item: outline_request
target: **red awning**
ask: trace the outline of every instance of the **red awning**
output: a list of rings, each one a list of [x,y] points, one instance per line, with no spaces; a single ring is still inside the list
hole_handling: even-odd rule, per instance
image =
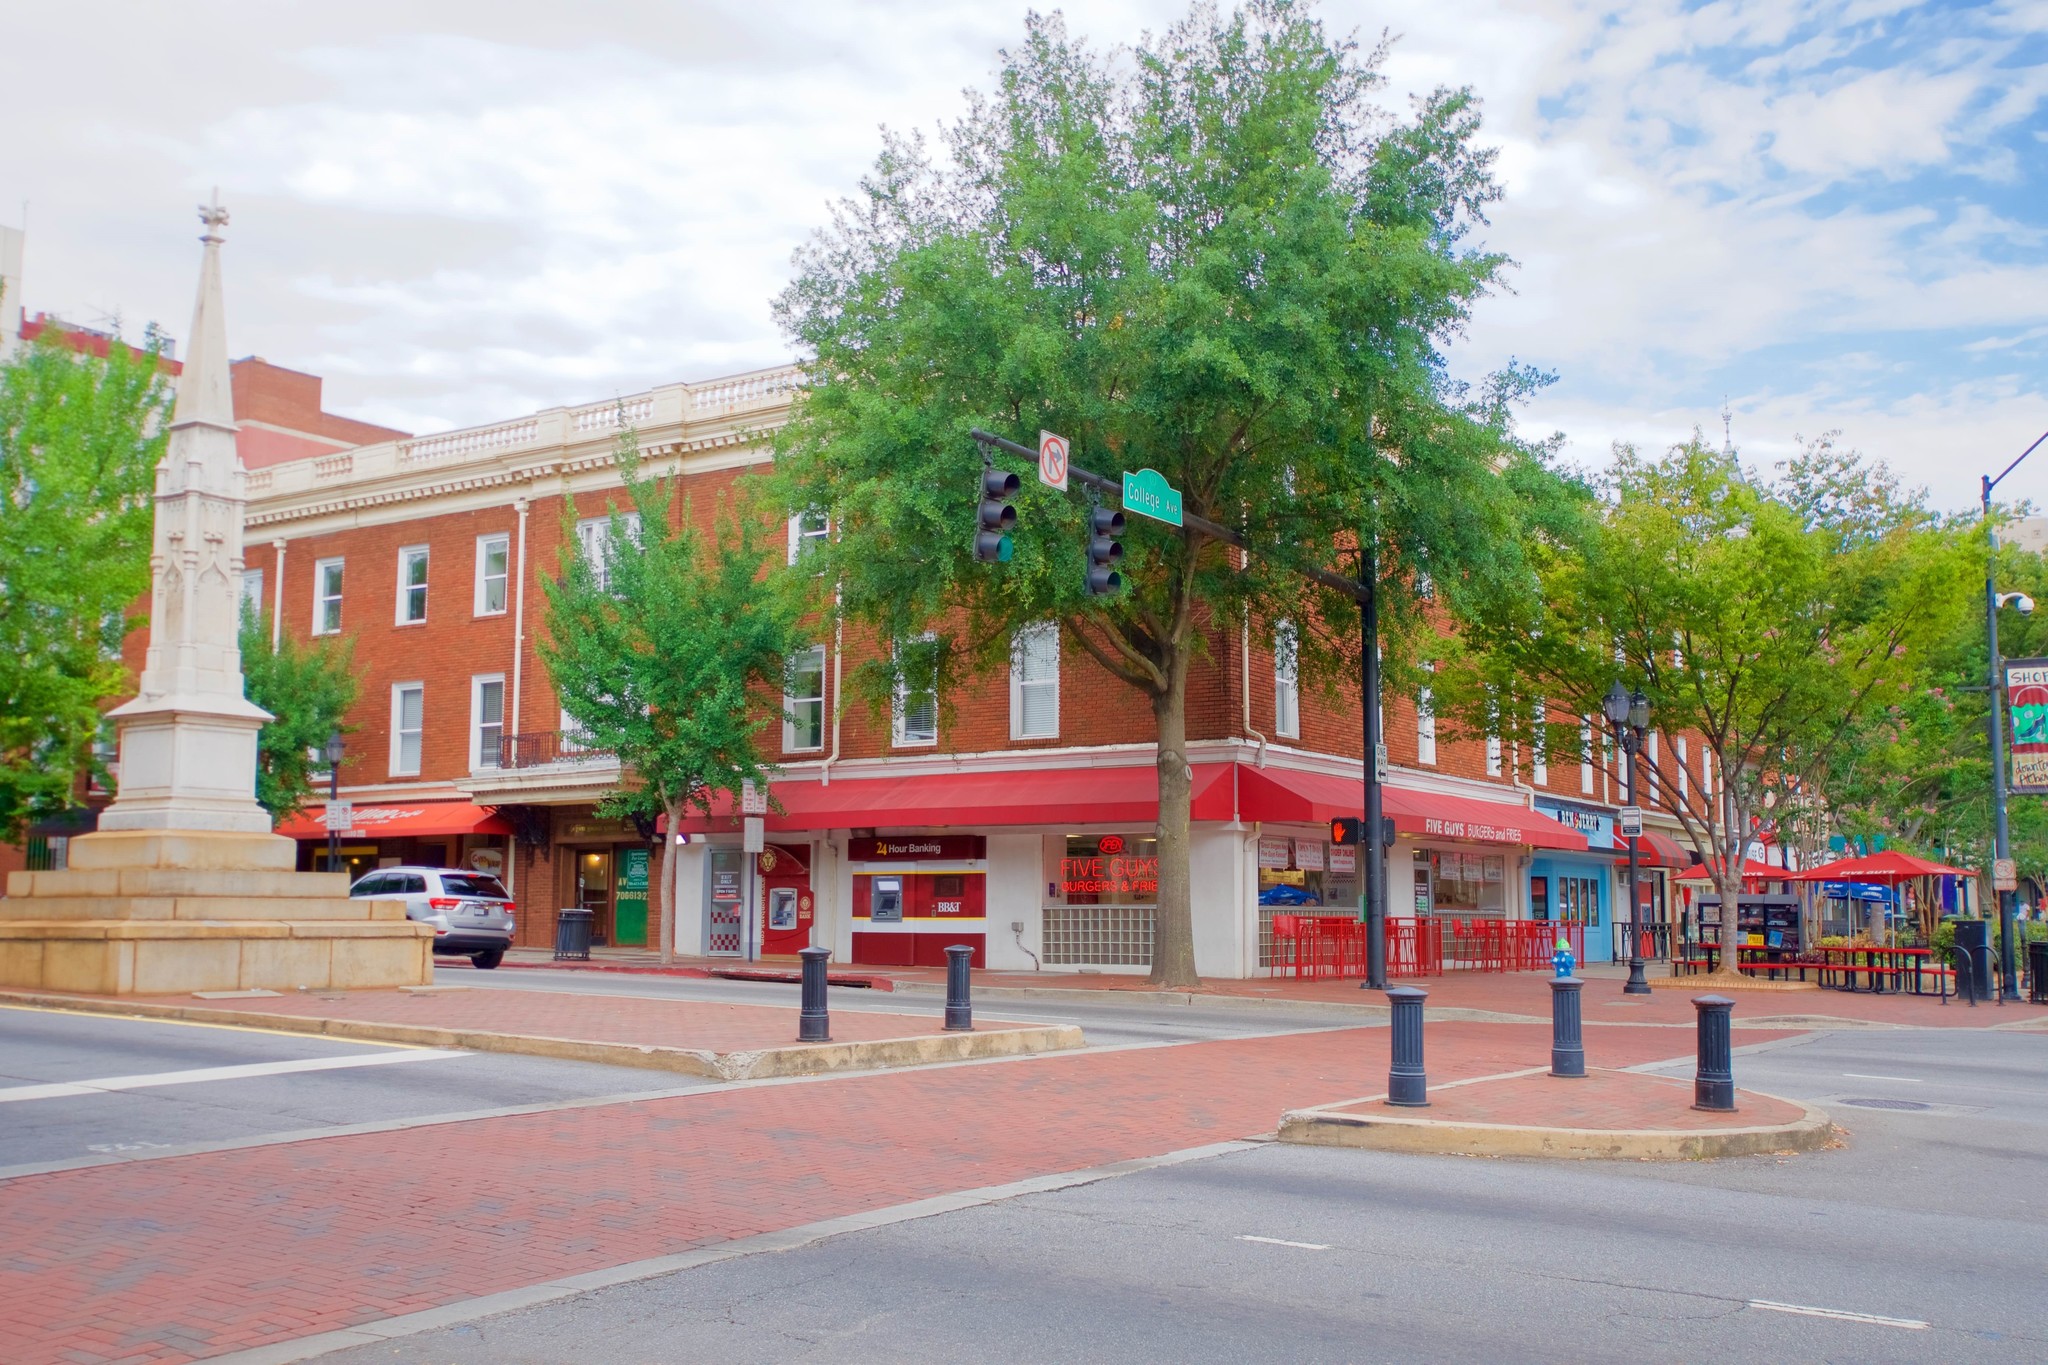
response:
[[[453,800],[436,800],[381,805],[353,804],[353,829],[343,837],[364,838],[388,838],[466,834],[510,835],[513,828],[500,817],[473,803]],[[326,839],[323,805],[316,803],[303,808],[295,815],[277,825],[275,832],[294,839]]]
[[[1696,860],[1693,855],[1665,834],[1647,829],[1638,837],[1638,862],[1644,865],[1683,868],[1691,866]],[[1617,835],[1616,856],[1626,858],[1627,840]]]
[[[1500,802],[1387,786],[1382,789],[1383,811],[1393,820],[1397,833],[1456,840],[1513,844],[1560,850],[1586,850],[1589,842],[1583,835],[1519,803]],[[1266,822],[1315,824],[1361,813],[1363,797],[1359,778],[1274,768],[1239,766],[1238,810],[1242,819]]]
[[[1156,767],[1146,766],[937,773],[893,778],[840,777],[827,785],[815,780],[773,782],[771,792],[784,811],[765,816],[768,831],[824,830],[869,827],[953,827],[1097,824],[1153,825],[1159,816]],[[1228,820],[1231,815],[1230,764],[1209,764],[1195,768],[1192,815],[1195,820]],[[712,815],[687,814],[681,823],[685,831],[699,833],[736,828],[738,815],[729,796],[722,794],[714,801]]]

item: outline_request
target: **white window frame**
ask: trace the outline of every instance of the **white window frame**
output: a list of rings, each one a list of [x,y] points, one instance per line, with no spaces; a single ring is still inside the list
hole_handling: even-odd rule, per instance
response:
[[[420,681],[393,683],[391,690],[391,728],[389,772],[392,777],[420,776],[423,765],[424,741],[424,683]],[[417,730],[404,729],[404,699],[409,692],[419,696],[419,721]],[[408,768],[404,756],[405,740],[408,735],[414,736],[415,746],[412,764]]]
[[[1057,622],[1047,621],[1024,626],[1013,634],[1010,676],[1010,736],[1012,740],[1057,739],[1060,727],[1060,636]],[[1051,690],[1051,728],[1028,729],[1026,701],[1026,689]],[[1044,678],[1026,678],[1024,665],[1028,649],[1049,644],[1051,675]]]
[[[818,682],[815,695],[798,696],[785,690],[782,749],[786,753],[803,753],[820,751],[824,748],[827,650],[824,644],[817,644],[798,652],[800,657],[813,661]],[[797,707],[817,707],[816,741],[808,744],[798,742]],[[789,679],[794,679],[801,670],[793,657],[790,664]]]
[[[609,591],[609,576],[610,512],[601,516],[579,519],[576,529],[579,549],[591,565],[596,586],[599,591]],[[627,536],[637,539],[641,524],[640,513],[635,512],[620,512]]]
[[[1488,705],[1489,731],[1485,740],[1485,762],[1487,775],[1493,777],[1503,776],[1503,746],[1498,730],[1499,705],[1497,695],[1489,687],[1488,692],[1489,700]]]
[[[1434,711],[1433,688],[1427,683],[1419,688],[1416,700],[1417,729],[1416,746],[1418,765],[1434,766],[1438,763],[1437,746],[1437,719]],[[1426,670],[1433,675],[1437,665],[1432,661],[1424,664]]]
[[[1684,802],[1690,799],[1690,775],[1688,769],[1688,746],[1685,736],[1675,736],[1673,741],[1679,801]]]
[[[1547,701],[1538,697],[1532,710],[1531,760],[1532,772],[1532,784],[1538,786],[1548,786],[1548,750]]]
[[[1580,737],[1580,793],[1589,795],[1594,792],[1594,743],[1592,723],[1589,717],[1581,716]]]
[[[320,636],[338,634],[341,629],[343,596],[345,585],[345,557],[316,559],[313,576],[312,635]],[[331,594],[325,591],[330,570],[335,576],[335,587]],[[328,622],[326,608],[332,604],[332,624]]]
[[[1661,784],[1659,768],[1660,758],[1659,733],[1653,730],[1647,734],[1646,761],[1643,766],[1649,795],[1653,801],[1661,801]]]
[[[470,765],[472,772],[495,771],[500,767],[501,744],[506,732],[506,706],[507,698],[504,673],[473,675],[471,680]],[[483,702],[486,690],[494,685],[497,689],[499,719],[493,724],[485,719]],[[488,745],[485,737],[486,729],[496,730]]]
[[[475,581],[473,599],[473,614],[478,617],[504,615],[508,609],[510,601],[511,537],[508,532],[481,534],[476,539]],[[502,552],[504,567],[502,574],[493,575],[488,572],[489,557],[494,548]],[[494,580],[499,584],[500,605],[494,608],[489,605],[489,588]]]
[[[261,567],[244,569],[241,576],[240,589],[240,599],[242,611],[246,615],[252,606],[260,616],[266,606],[264,591],[265,572]]]
[[[936,660],[934,660],[934,677],[929,692],[932,699],[932,716],[930,735],[913,735],[907,728],[907,705],[912,691],[907,680],[901,676],[900,644],[897,659],[899,675],[894,686],[892,706],[892,742],[894,746],[903,748],[936,746],[938,738],[938,698],[936,682]],[[928,633],[902,643],[911,644],[935,644],[935,635]]]
[[[1275,624],[1273,647],[1275,689],[1274,710],[1274,733],[1277,738],[1299,739],[1300,735],[1299,638],[1297,629],[1292,621],[1283,619]]]
[[[559,716],[557,752],[564,757],[572,757],[584,754],[593,746],[592,738],[586,728],[577,721],[567,708],[559,708]]]
[[[788,518],[787,562],[793,565],[808,552],[812,543],[828,539],[831,532],[831,520],[829,514],[806,512]]]
[[[427,593],[430,558],[429,547],[425,545],[412,545],[399,548],[397,560],[397,582],[395,606],[395,625],[423,625],[427,619]],[[409,583],[409,571],[414,564],[420,565],[420,582],[416,584]],[[416,592],[418,615],[410,614]]]

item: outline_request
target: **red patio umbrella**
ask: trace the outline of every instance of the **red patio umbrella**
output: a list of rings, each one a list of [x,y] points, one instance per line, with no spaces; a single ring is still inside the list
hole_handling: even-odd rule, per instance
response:
[[[1862,882],[1895,885],[1901,881],[1930,876],[1970,877],[1977,874],[1970,871],[1940,864],[1899,851],[1887,850],[1871,854],[1840,859],[1805,871],[1777,874],[1784,879],[1803,881],[1829,881]]]
[[[1797,879],[1801,874],[1752,859],[1746,859],[1743,867],[1742,878],[1745,883]],[[1713,875],[1704,863],[1689,869],[1674,880],[1701,883],[1712,885]]]

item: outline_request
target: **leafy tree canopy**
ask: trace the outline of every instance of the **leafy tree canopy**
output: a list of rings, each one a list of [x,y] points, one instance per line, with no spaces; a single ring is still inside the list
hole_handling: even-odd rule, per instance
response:
[[[253,609],[244,609],[239,640],[246,698],[273,715],[259,733],[255,797],[277,821],[297,813],[312,791],[312,773],[326,770],[324,756],[316,764],[308,752],[322,752],[331,733],[354,730],[344,720],[360,691],[353,661],[353,641],[302,643],[283,633],[273,651],[268,617]]]
[[[804,251],[777,314],[809,361],[807,390],[780,438],[772,486],[790,513],[830,514],[836,536],[818,550],[818,602],[899,641],[934,632],[942,679],[1003,661],[1019,624],[1055,618],[1066,638],[1152,701],[1160,739],[1161,861],[1154,980],[1193,980],[1186,860],[1185,682],[1209,630],[1245,616],[1296,621],[1303,676],[1331,680],[1357,667],[1357,611],[1344,596],[1305,586],[1301,569],[1354,571],[1361,536],[1374,545],[1394,655],[1422,618],[1408,585],[1426,571],[1444,597],[1461,601],[1527,575],[1520,551],[1531,518],[1570,519],[1570,501],[1539,450],[1514,439],[1508,407],[1541,378],[1516,368],[1469,387],[1452,378],[1446,352],[1509,261],[1470,239],[1498,192],[1471,92],[1439,89],[1402,117],[1374,104],[1384,52],[1336,40],[1292,0],[1252,0],[1225,17],[1207,6],[1129,53],[1101,54],[1067,33],[1059,16],[1031,16],[992,93],[977,96],[936,155],[921,139],[890,136],[862,191]],[[1185,510],[1244,530],[1249,559],[1178,530],[1132,517],[1120,597],[1091,600],[1083,589],[1085,501],[1025,482],[1015,560],[1001,567],[974,562],[971,545],[981,460],[968,432],[979,425],[1031,445],[1042,428],[1070,437],[1075,464],[1109,474],[1150,466],[1183,493]],[[898,669],[889,650],[855,670],[854,685],[883,696]]]
[[[0,839],[15,840],[27,822],[65,807],[90,764],[103,702],[120,694],[127,681],[120,655],[127,609],[148,589],[154,468],[162,454],[171,392],[159,373],[155,335],[142,353],[115,342],[105,360],[83,353],[48,333],[0,364]]]

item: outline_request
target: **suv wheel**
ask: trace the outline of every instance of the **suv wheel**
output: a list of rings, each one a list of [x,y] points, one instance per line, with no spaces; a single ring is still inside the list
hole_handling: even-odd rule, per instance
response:
[[[471,960],[476,968],[485,970],[494,969],[500,966],[504,956],[504,950],[496,949],[472,955]]]

